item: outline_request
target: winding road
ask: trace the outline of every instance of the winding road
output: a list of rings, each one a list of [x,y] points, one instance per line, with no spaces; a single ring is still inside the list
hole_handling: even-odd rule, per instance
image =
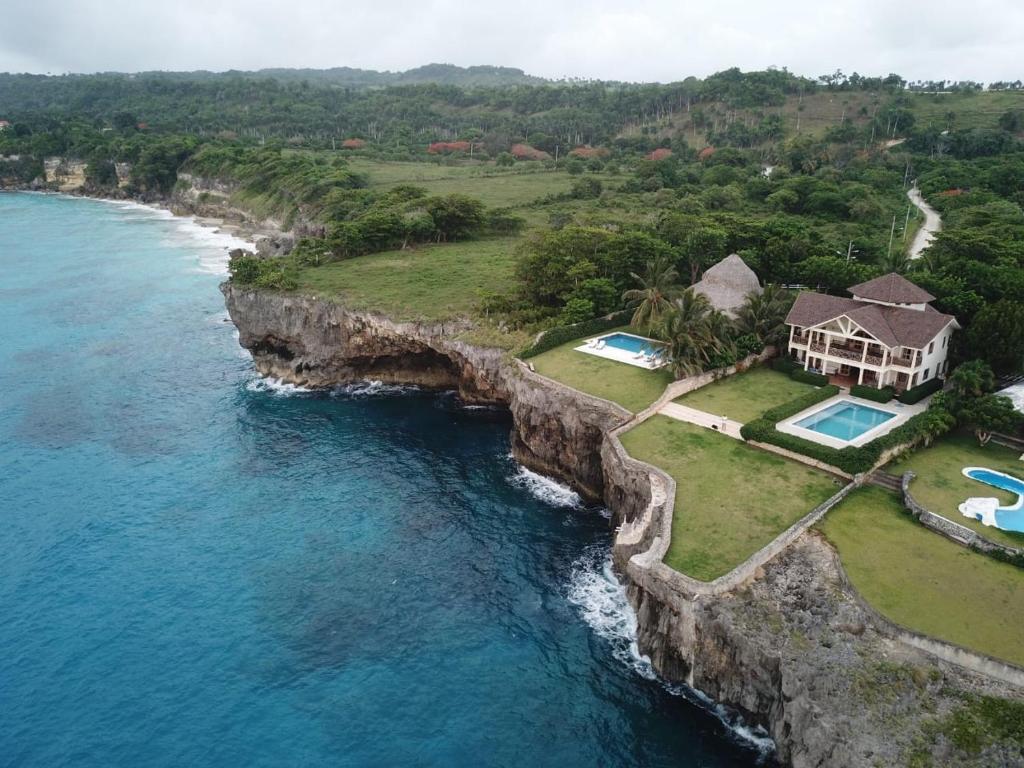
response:
[[[920,257],[924,249],[928,247],[934,239],[937,232],[941,231],[942,225],[939,213],[928,204],[922,197],[916,184],[907,191],[907,195],[910,200],[924,215],[924,221],[915,235],[908,252],[909,259],[914,260]]]

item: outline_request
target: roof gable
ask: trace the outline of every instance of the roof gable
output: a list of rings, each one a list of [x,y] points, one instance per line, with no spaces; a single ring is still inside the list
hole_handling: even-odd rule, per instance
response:
[[[897,273],[890,273],[853,286],[848,289],[851,294],[858,298],[895,304],[926,304],[936,299],[931,294]]]

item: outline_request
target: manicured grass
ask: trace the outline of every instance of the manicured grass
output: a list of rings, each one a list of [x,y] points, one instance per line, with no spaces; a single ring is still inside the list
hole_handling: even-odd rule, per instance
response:
[[[820,528],[839,551],[845,569],[853,585],[874,608],[900,625],[1016,663],[1024,665],[1024,634],[1020,629],[1020,617],[1024,609],[1024,569],[1005,564],[960,546],[919,525],[902,508],[897,498],[881,489],[865,487],[852,493],[822,521]]]
[[[662,416],[655,416],[621,436],[622,443],[630,455],[664,469],[677,481],[671,543],[665,558],[667,564],[685,574],[704,581],[709,581],[730,571],[839,489],[835,480],[808,467],[759,450],[719,433]]]
[[[435,320],[474,315],[482,296],[487,292],[507,292],[513,288],[515,238],[497,238],[419,247],[415,249],[378,253],[304,269],[299,276],[299,290],[304,293],[338,298],[354,309],[373,309],[400,320],[422,319]]]
[[[992,541],[1016,547],[1024,547],[1024,534],[1002,531],[960,514],[957,506],[971,496],[995,497],[1008,504],[1017,500],[1015,495],[965,477],[961,469],[970,466],[982,466],[1024,478],[1024,462],[1019,461],[1019,453],[992,443],[984,447],[979,446],[976,439],[970,435],[955,434],[944,437],[928,448],[916,451],[906,458],[888,465],[886,471],[898,476],[909,469],[917,475],[911,486],[911,492],[917,501],[927,508],[952,520],[973,529]]]
[[[530,359],[538,373],[584,392],[613,401],[634,412],[642,410],[660,397],[666,387],[673,379],[667,369],[650,370],[576,351],[574,348],[582,344],[585,340],[579,338]],[[629,327],[618,330],[630,331]]]
[[[777,372],[766,366],[760,366],[707,385],[679,398],[675,402],[736,421],[745,423],[761,416],[766,410],[794,399],[812,390],[813,386],[792,380],[785,374]]]

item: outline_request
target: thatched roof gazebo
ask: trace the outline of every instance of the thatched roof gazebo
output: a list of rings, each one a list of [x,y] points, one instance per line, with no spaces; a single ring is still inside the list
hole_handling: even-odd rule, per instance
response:
[[[702,279],[693,285],[694,291],[705,296],[713,307],[732,317],[736,317],[736,312],[743,304],[748,294],[752,292],[760,293],[762,289],[756,275],[737,254],[731,254],[704,272]]]

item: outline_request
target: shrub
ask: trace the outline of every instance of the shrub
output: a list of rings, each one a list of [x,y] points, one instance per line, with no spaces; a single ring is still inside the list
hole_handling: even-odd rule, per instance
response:
[[[787,375],[798,369],[802,369],[802,365],[788,356],[781,356],[776,358],[772,361],[771,366],[775,371],[787,374]]]
[[[905,404],[915,404],[924,398],[938,391],[942,388],[942,381],[936,377],[905,391],[896,399]]]
[[[798,413],[803,410],[838,394],[840,390],[837,385],[826,385],[766,411],[761,418],[775,424]]]
[[[741,436],[746,440],[766,443],[804,455],[835,467],[846,473],[853,475],[869,471],[878,461],[886,450],[902,445],[912,446],[927,439],[932,439],[937,436],[933,414],[928,410],[913,417],[887,434],[861,446],[850,446],[840,449],[829,447],[803,438],[778,431],[773,422],[764,417],[747,423],[741,429]]]
[[[622,325],[628,322],[631,312],[626,310],[605,317],[601,317],[573,324],[554,327],[543,333],[540,339],[521,353],[518,357],[525,359],[536,356],[569,341],[605,331]]]
[[[878,389],[873,387],[861,385],[853,385],[850,390],[850,395],[880,403],[888,403],[894,396],[894,391],[892,387],[886,387]]]
[[[790,371],[789,375],[793,380],[821,387],[829,384],[829,380],[827,376],[803,370],[801,367]]]

